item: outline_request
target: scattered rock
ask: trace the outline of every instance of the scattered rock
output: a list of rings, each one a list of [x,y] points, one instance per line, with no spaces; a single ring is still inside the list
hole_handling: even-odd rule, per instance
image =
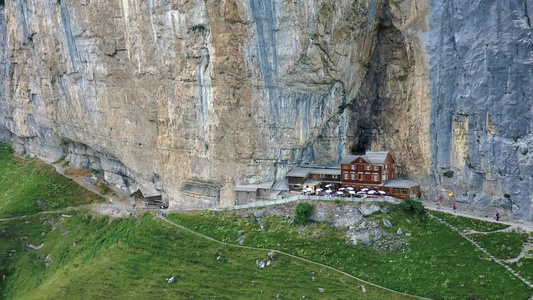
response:
[[[359,208],[360,213],[365,216],[369,216],[376,212],[380,211],[380,207],[378,205],[374,204],[363,204],[365,205],[361,205]]]
[[[350,226],[346,234],[352,241],[355,246],[360,243],[366,245],[371,245],[375,241],[379,240],[382,235],[384,234],[379,225],[379,224],[373,221],[364,221],[356,227],[354,226]]]
[[[311,280],[313,283],[315,281],[315,277],[312,277]]]
[[[288,225],[292,225],[294,223],[294,219],[290,218],[287,223]]]
[[[263,210],[258,211],[254,212],[254,216],[258,219],[262,219],[265,215],[265,211]]]
[[[49,254],[48,254],[45,259],[45,264],[46,268],[49,268],[50,265],[53,260],[52,256]]]
[[[246,238],[245,234],[244,236],[243,234],[242,236],[237,239],[239,240],[237,240],[240,245],[243,245]]]
[[[244,234],[245,230],[238,230],[238,234],[240,235]]]
[[[7,236],[7,232],[4,228],[0,233],[0,236]]]
[[[266,266],[270,266],[271,264],[271,260],[267,259],[262,259],[260,260],[256,260],[256,265],[260,268],[262,269],[266,267]]]
[[[44,204],[41,200],[36,200],[36,205],[43,211],[47,209],[48,205]]]
[[[401,228],[398,228],[397,233],[397,235],[403,235],[403,232]]]
[[[410,233],[405,233],[405,236],[410,237],[413,235]]]
[[[37,250],[41,249],[44,245],[44,243],[42,243],[38,245],[30,244],[28,244],[27,247],[32,249]]]
[[[268,256],[270,259],[270,260],[274,261],[276,259],[277,255],[278,254],[274,251],[270,251],[268,254]]]
[[[167,283],[171,284],[169,283],[174,283],[175,281],[175,276],[170,276],[172,277],[166,278]]]
[[[323,288],[318,288],[319,292],[322,293],[326,290]]]
[[[393,225],[391,221],[387,219],[383,219],[382,222],[383,220],[383,224],[385,227],[392,228],[393,226]]]
[[[363,293],[366,293],[366,289],[364,285],[358,285],[358,289],[359,287],[361,289]]]

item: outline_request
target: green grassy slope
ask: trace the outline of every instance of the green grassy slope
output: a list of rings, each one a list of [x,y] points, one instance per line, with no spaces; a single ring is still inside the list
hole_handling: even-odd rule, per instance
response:
[[[219,244],[178,229],[147,214],[140,219],[132,218],[111,221],[107,219],[79,214],[69,218],[59,216],[49,219],[53,223],[42,225],[42,218],[30,218],[27,225],[33,233],[21,244],[45,242],[40,250],[19,252],[11,261],[7,279],[1,284],[0,299],[94,299],[98,298],[129,299],[274,299],[278,294],[287,299],[298,299],[305,295],[307,299],[405,299],[409,298],[365,285],[367,292],[363,293],[357,286],[362,283],[336,272],[279,254],[271,266],[261,269],[257,267],[256,260],[269,257],[265,251],[247,250]],[[0,223],[0,227],[13,231],[16,222],[9,220],[8,224]],[[165,280],[169,276],[176,276],[177,282],[169,285]],[[44,265],[47,256],[54,258],[49,266]],[[1,246],[9,238],[0,237]]]
[[[387,216],[396,226],[389,231],[394,234],[399,226],[406,232],[412,233],[410,252],[378,252],[366,247],[355,247],[348,242],[342,230],[335,229],[325,224],[313,224],[303,227],[288,225],[286,219],[273,216],[264,217],[262,230],[259,224],[253,221],[253,217],[243,217],[232,213],[172,214],[169,219],[190,228],[231,243],[237,243],[239,229],[245,231],[246,238],[245,245],[277,249],[335,267],[366,280],[397,290],[437,299],[501,299],[506,297],[514,299],[527,299],[533,291],[498,264],[493,262],[473,245],[444,225],[432,219],[423,222],[401,211],[394,211]]]
[[[45,210],[52,210],[72,205],[77,205],[90,203],[94,201],[103,201],[104,199],[86,190],[67,178],[54,171],[52,166],[45,164],[36,159],[24,160],[11,156],[12,151],[9,145],[0,142],[0,218],[6,218],[24,215],[28,215]]]

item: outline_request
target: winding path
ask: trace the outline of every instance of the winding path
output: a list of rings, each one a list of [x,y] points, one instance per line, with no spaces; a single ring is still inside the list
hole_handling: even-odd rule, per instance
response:
[[[520,280],[531,288],[533,288],[533,284],[519,274],[509,266],[501,260],[497,258],[491,254],[485,249],[482,247],[476,242],[460,230],[454,226],[450,224],[444,220],[430,213],[430,216],[434,218],[440,222],[444,224],[459,234],[474,245],[481,251],[487,255],[496,263],[502,266],[508,270],[511,274]]]
[[[357,280],[366,284],[372,286],[391,292],[411,297],[418,299],[431,299],[427,298],[393,290],[373,283],[369,282],[338,269],[332,267],[327,265],[316,262],[303,258],[284,252],[278,250],[239,245],[227,243],[213,238],[192,230],[173,222],[163,218],[158,218],[174,226],[198,236],[214,242],[228,246],[233,247],[251,250],[256,250],[268,252],[274,252],[283,255],[312,264],[326,268],[342,274],[351,278]]]

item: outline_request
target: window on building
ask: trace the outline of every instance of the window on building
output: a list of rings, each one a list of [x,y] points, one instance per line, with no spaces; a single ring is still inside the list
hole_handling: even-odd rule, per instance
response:
[[[378,170],[378,166],[374,166],[374,170],[377,171]]]
[[[321,178],[325,178],[325,175],[324,174],[320,174],[319,177]]]
[[[362,181],[363,181],[364,176],[363,178],[364,175],[362,174],[358,174],[359,176],[358,175],[359,179],[357,180]]]
[[[354,180],[355,180],[355,174],[351,174],[351,179]]]
[[[378,181],[378,175],[376,174],[374,174],[374,181]]]
[[[366,165],[366,170],[370,170],[370,165]]]
[[[344,175],[344,179],[346,179],[347,180],[349,175],[347,174],[349,173],[345,173]]]
[[[353,163],[351,166],[352,171],[353,170],[355,170],[355,165]]]
[[[334,179],[338,179],[339,175],[332,175],[330,176]]]

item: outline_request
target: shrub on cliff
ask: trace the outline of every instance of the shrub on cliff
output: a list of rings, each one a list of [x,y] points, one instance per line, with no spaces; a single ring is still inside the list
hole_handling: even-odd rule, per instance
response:
[[[309,203],[304,202],[298,204],[295,210],[294,216],[294,220],[296,224],[305,225],[308,221],[312,214],[314,209],[313,205]]]
[[[412,213],[417,215],[421,215],[425,214],[425,209],[422,203],[418,201],[416,201],[409,197],[403,199],[399,206],[403,210],[407,212]]]

